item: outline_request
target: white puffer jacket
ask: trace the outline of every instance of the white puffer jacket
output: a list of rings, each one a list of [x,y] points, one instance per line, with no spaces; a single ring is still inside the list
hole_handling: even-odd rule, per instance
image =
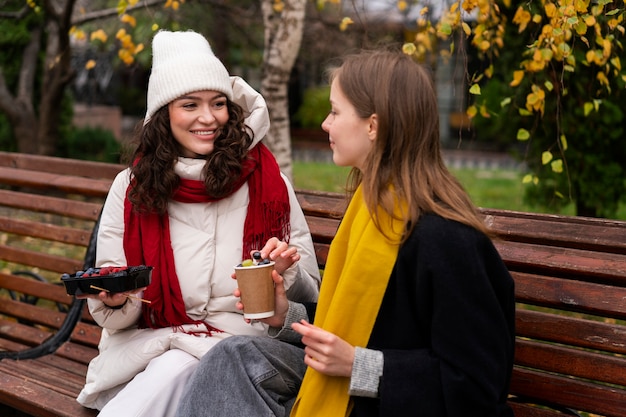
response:
[[[171,328],[153,329],[137,329],[136,324],[141,313],[141,301],[130,300],[120,309],[111,309],[98,300],[89,299],[88,303],[92,316],[103,328],[99,355],[90,363],[85,386],[77,399],[80,403],[90,408],[101,408],[103,399],[110,396],[105,392],[126,383],[145,368],[150,360],[172,348],[181,349],[199,358],[220,340],[231,335],[264,335],[268,329],[260,323],[247,324],[235,306],[237,300],[232,294],[237,282],[230,277],[242,256],[243,227],[248,205],[248,188],[247,183],[231,196],[214,203],[198,203],[190,204],[171,202],[168,208],[171,238],[176,268],[187,313],[190,318],[202,320],[223,332],[204,337],[176,331]],[[314,250],[308,227],[293,190],[287,179],[283,177],[288,189],[291,208],[291,226],[290,245],[297,247],[302,259],[283,274],[290,299],[298,301],[314,301],[318,297],[320,278]],[[127,265],[122,243],[124,231],[124,198],[129,182],[129,173],[126,169],[118,175],[113,183],[103,209],[97,245],[97,266]],[[232,77],[235,102],[242,106],[248,115],[245,123],[254,130],[255,144],[265,136],[269,128],[269,117],[264,99],[239,77]],[[180,158],[174,169],[182,178],[199,179],[204,160]],[[185,330],[203,330],[205,326],[186,325]]]

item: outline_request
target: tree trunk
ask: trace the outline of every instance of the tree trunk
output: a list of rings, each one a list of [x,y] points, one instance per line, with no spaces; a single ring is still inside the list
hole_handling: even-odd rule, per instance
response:
[[[292,164],[290,126],[290,121],[288,109],[288,89],[289,77],[299,52],[302,39],[306,6],[306,0],[284,0],[284,8],[280,13],[273,10],[274,0],[262,0],[262,6],[265,30],[265,43],[261,92],[267,101],[271,123],[269,133],[265,139],[266,143],[275,156],[283,173],[292,181]]]
[[[0,70],[0,110],[6,114],[10,121],[17,144],[18,151],[25,153],[37,153],[38,146],[37,141],[38,127],[39,123],[33,105],[34,86],[36,78],[42,31],[40,27],[35,27],[31,32],[31,39],[22,54],[22,62],[18,79],[17,88],[14,94],[8,89],[4,76]]]
[[[68,0],[61,2],[48,0],[43,2],[45,17],[45,24],[32,29],[29,43],[24,49],[16,92],[9,91],[4,77],[0,70],[0,108],[10,119],[19,152],[47,155],[54,155],[57,147],[57,142],[59,138],[63,97],[67,86],[73,78],[69,32],[71,24],[71,15],[76,0]],[[41,67],[43,75],[41,79],[40,95],[36,98],[37,72]],[[42,69],[39,57],[43,43],[46,45]]]
[[[39,127],[37,140],[38,144],[38,153],[44,155],[54,155],[60,135],[60,123],[62,108],[61,104],[63,100],[66,88],[74,77],[74,72],[71,66],[71,51],[69,33],[71,26],[71,14],[76,0],[66,0],[61,7],[53,7],[48,1],[46,7],[46,46],[43,77],[43,86],[39,102]]]

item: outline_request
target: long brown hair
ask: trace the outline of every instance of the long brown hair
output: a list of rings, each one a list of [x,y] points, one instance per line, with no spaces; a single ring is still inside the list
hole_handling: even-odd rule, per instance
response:
[[[365,201],[378,227],[377,210],[382,210],[392,216],[399,202],[405,202],[408,212],[402,215],[409,228],[406,238],[423,213],[435,213],[445,218],[457,221],[489,234],[470,198],[456,178],[447,169],[441,157],[437,100],[430,74],[426,69],[401,52],[378,50],[345,56],[340,66],[330,71],[331,82],[335,80],[360,117],[367,118],[374,114],[378,117],[377,136],[372,149],[367,157],[362,171],[354,167],[350,174],[348,188],[352,192],[361,183]]]
[[[180,146],[173,136],[171,131],[168,107],[167,105],[158,110],[145,126],[141,126],[136,132],[134,140],[138,143],[131,160],[131,176],[134,182],[128,196],[135,209],[162,214],[166,212],[168,202],[173,196],[180,182],[180,177],[174,172],[174,166],[180,154]],[[207,156],[203,172],[203,180],[208,194],[216,198],[224,197],[232,192],[234,185],[242,171],[242,165],[253,139],[253,131],[245,125],[244,110],[237,104],[228,100],[229,121],[222,128],[214,144],[214,150]]]

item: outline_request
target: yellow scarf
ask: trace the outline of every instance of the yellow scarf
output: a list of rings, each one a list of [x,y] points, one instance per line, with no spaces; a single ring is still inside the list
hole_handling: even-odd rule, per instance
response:
[[[365,347],[369,340],[398,252],[400,240],[405,226],[404,222],[397,220],[390,223],[388,214],[379,214],[379,223],[387,235],[394,238],[390,242],[375,226],[363,199],[361,186],[356,191],[348,207],[330,248],[317,307],[314,324],[340,337],[354,346]],[[308,367],[291,414],[296,417],[322,416],[327,417],[339,416],[344,417],[350,413],[352,407],[349,395],[349,378],[327,376]]]

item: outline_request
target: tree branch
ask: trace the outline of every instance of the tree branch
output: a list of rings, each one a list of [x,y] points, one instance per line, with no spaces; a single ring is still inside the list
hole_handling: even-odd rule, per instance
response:
[[[118,16],[118,8],[110,8],[108,9],[99,10],[92,12],[86,13],[80,16],[72,18],[72,25],[79,25],[84,24],[89,22]],[[143,0],[135,5],[127,8],[125,12],[130,12],[142,8],[146,8],[151,7],[164,2],[164,0]]]

